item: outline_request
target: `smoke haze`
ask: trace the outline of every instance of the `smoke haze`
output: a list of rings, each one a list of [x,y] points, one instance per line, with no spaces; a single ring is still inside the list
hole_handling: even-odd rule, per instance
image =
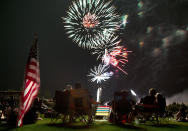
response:
[[[183,92],[179,93],[167,98],[166,103],[167,101],[167,105],[174,103],[172,102],[181,103],[188,104],[188,90],[184,90]]]

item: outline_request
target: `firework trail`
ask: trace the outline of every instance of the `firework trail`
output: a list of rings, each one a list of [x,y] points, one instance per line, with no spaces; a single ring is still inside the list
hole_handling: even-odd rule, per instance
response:
[[[91,77],[91,81],[94,82],[96,81],[98,83],[102,83],[100,82],[105,81],[109,79],[110,79],[110,78],[113,74],[113,72],[107,72],[107,71],[109,67],[109,66],[104,65],[100,64],[99,64],[98,68],[97,66],[93,67],[95,68],[90,70],[91,71],[88,76]]]
[[[67,33],[69,38],[72,38],[74,42],[75,42],[81,47],[90,49],[91,48],[100,45],[100,42],[106,34],[110,34],[116,31],[120,28],[120,18],[115,12],[116,8],[112,5],[111,1],[105,3],[103,0],[76,0],[78,1],[74,1],[67,12],[67,16],[62,20],[64,20],[66,33]]]
[[[132,95],[137,96],[134,90],[131,89],[131,91]]]
[[[102,88],[100,86],[97,90],[97,102],[100,102],[100,100],[102,92]]]

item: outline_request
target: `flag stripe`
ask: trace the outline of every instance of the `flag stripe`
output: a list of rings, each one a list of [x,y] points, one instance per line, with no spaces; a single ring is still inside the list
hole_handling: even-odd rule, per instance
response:
[[[29,80],[26,84],[24,95],[25,98],[26,94],[28,94],[29,89],[30,90],[33,83],[33,82]]]
[[[33,65],[29,65],[29,67],[28,68],[32,70],[35,70],[36,72],[40,72],[39,71],[38,67]]]
[[[34,82],[40,83],[40,77],[36,77],[38,78],[36,79],[32,77],[28,76],[26,78],[31,80],[32,81],[36,81]]]
[[[34,70],[29,68],[28,71],[29,72],[37,75],[37,70]]]
[[[31,58],[30,61],[35,63],[39,63],[35,58]]]
[[[30,61],[28,65],[38,66],[37,65],[37,63],[36,62]]]
[[[35,86],[36,88],[36,83],[33,83],[35,84],[31,86],[33,86],[28,94],[29,95],[25,95],[27,96],[23,98],[25,99],[24,106],[23,106],[25,109],[25,105],[28,103],[28,99],[29,101],[31,94],[32,96],[32,92],[36,89]]]
[[[25,95],[24,97],[23,95],[23,100],[25,101],[29,95],[32,89],[32,87],[35,83],[32,81],[30,81],[29,85],[26,89],[25,87],[25,91],[27,88],[28,92],[26,94],[24,91]]]
[[[24,115],[28,110],[31,105],[31,103],[32,99],[30,99],[37,95],[37,91],[35,89],[35,93],[32,93],[32,97],[30,97],[28,104],[27,102],[24,108],[22,108],[21,114],[19,118],[18,124],[16,125],[21,126],[22,126],[22,120],[24,116]],[[24,111],[25,111],[25,112],[24,113]]]
[[[27,102],[28,103],[24,103],[25,105],[24,106],[24,110],[28,109],[29,105],[30,106],[32,98],[33,93],[36,92],[36,87],[35,90],[34,88],[30,94],[32,94],[28,97]]]
[[[36,79],[37,75],[37,74],[30,72],[28,72],[27,75],[28,76],[34,79]]]
[[[36,97],[37,93],[37,90],[33,91],[33,92],[29,100],[27,107],[24,109],[28,110],[28,109],[31,105],[31,103],[35,95]]]

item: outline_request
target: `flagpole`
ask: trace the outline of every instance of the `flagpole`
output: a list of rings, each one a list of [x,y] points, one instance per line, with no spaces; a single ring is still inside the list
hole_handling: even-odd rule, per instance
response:
[[[36,33],[35,32],[34,37],[33,43],[37,44],[38,40],[38,34]]]
[[[34,36],[34,43],[38,46],[36,47],[37,49],[37,56],[38,62],[40,61],[39,54],[38,40],[38,38],[39,38],[37,33],[35,33]],[[40,72],[38,72],[39,74],[38,73],[39,79],[40,79]],[[38,65],[39,67],[40,69],[40,65]],[[39,95],[39,91],[38,89],[38,93]],[[40,83],[41,86],[41,81]],[[40,80],[38,80],[40,81],[42,80]],[[40,63],[38,63],[38,64],[39,64]],[[40,88],[39,87],[39,89],[40,89]]]

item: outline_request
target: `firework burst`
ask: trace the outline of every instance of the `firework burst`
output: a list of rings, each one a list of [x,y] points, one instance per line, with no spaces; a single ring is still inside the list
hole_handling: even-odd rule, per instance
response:
[[[128,51],[127,48],[122,47],[124,46],[117,46],[112,48],[114,49],[110,51],[106,49],[105,48],[105,53],[102,58],[103,63],[106,65],[111,65],[117,68],[123,72],[123,73],[127,74],[128,73],[121,68],[128,62],[128,53],[132,51]]]
[[[92,52],[93,56],[94,54],[98,55],[97,59],[99,59],[103,57],[105,53],[105,51],[112,52],[115,48],[115,47],[122,41],[118,39],[118,36],[114,36],[113,34],[109,34],[103,37],[105,39],[98,40],[98,42],[102,43],[98,45],[100,46],[98,46],[92,48]]]
[[[109,66],[104,65],[100,64],[99,64],[98,68],[97,66],[93,67],[95,68],[90,70],[91,71],[88,76],[91,77],[91,81],[94,82],[96,81],[98,83],[102,83],[100,82],[105,81],[109,79],[110,79],[110,78],[113,74],[113,72],[107,72],[107,71],[109,67]]]
[[[120,17],[115,13],[115,7],[113,6],[111,1],[105,3],[103,0],[76,0],[78,1],[74,1],[67,12],[67,17],[63,18],[65,25],[65,30],[69,37],[81,47],[90,49],[91,48],[99,45],[101,43],[99,42],[105,34],[112,33],[116,31],[120,27],[120,23],[119,21]]]

